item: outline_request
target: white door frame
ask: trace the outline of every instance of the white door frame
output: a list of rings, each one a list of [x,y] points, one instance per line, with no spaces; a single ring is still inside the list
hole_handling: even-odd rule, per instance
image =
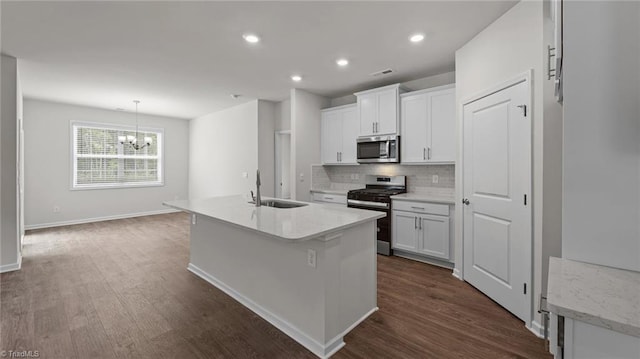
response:
[[[534,208],[535,204],[532,184],[533,182],[533,135],[534,111],[533,107],[532,68],[496,85],[473,95],[462,100],[459,108],[460,128],[459,138],[460,142],[459,168],[462,169],[464,165],[464,144],[463,140],[464,128],[464,106],[524,81],[527,83],[528,99],[529,104],[528,111],[531,117],[531,136],[529,149],[529,167],[531,170],[531,176],[529,179],[528,188],[531,218],[529,231],[530,233],[530,245],[527,246],[529,253],[528,273],[529,287],[527,290],[527,310],[525,316],[525,323],[528,328],[531,327],[533,316],[533,294],[534,290],[533,285],[533,244],[534,237],[533,230],[534,226],[533,219]],[[456,212],[462,213],[459,219],[459,225],[461,237],[461,252],[460,263],[456,263],[456,267],[460,268],[460,279],[464,280],[464,215],[464,210]],[[461,172],[460,194],[459,203],[464,196],[464,172]]]
[[[285,135],[289,135],[291,139],[291,130],[283,130],[281,131],[275,131],[274,135],[275,141],[275,151],[274,156],[275,156],[274,160],[275,164],[275,187],[274,192],[276,198],[282,198],[282,189],[280,185],[282,181],[281,174],[281,160],[280,162],[281,153],[280,155],[282,136]]]

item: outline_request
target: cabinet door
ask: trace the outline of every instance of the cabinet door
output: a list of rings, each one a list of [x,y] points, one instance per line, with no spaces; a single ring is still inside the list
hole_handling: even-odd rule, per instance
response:
[[[342,113],[342,151],[340,164],[357,164],[357,138],[359,134],[359,123],[357,115],[357,107],[345,109]]]
[[[382,91],[378,93],[378,123],[376,126],[376,135],[380,135],[397,134],[398,112],[398,88]]]
[[[428,137],[429,141],[430,155],[428,159],[431,162],[455,162],[456,153],[455,118],[455,89],[449,89],[429,94],[429,117],[430,129]]]
[[[339,163],[338,158],[338,153],[341,152],[342,142],[342,120],[339,111],[329,111],[322,113],[321,151],[323,164],[334,164]]]
[[[418,252],[422,254],[428,255],[448,260],[450,259],[449,242],[449,217],[430,215],[421,215],[419,219],[420,223],[418,233]]]
[[[370,136],[374,134],[374,125],[377,121],[377,117],[378,113],[377,109],[378,105],[377,95],[375,93],[359,95],[357,100],[358,106],[360,128],[359,132],[360,136]]]
[[[417,232],[417,221],[418,215],[408,212],[392,211],[392,226],[393,230],[392,241],[392,248],[416,252]]]
[[[403,163],[422,163],[426,162],[427,140],[427,129],[428,121],[427,106],[428,94],[420,94],[422,95],[409,96],[401,98],[401,159]]]

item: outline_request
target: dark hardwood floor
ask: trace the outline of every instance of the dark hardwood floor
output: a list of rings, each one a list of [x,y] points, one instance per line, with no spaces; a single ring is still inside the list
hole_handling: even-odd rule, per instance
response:
[[[171,214],[30,231],[25,239],[22,270],[0,275],[1,308],[0,350],[9,351],[38,350],[41,358],[315,358],[310,352],[220,291],[186,270],[189,253],[188,231],[188,215]],[[529,332],[520,321],[469,285],[454,278],[449,270],[395,257],[378,256],[378,303],[380,310],[362,323],[345,337],[346,346],[334,358],[549,358],[542,341]]]

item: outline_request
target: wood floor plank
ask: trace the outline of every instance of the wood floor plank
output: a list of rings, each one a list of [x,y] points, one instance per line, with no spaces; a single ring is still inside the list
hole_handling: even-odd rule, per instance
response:
[[[221,291],[186,270],[189,259],[189,215],[176,213],[29,231],[24,242],[23,270],[0,275],[0,350],[39,350],[44,358],[315,358],[305,348]],[[529,332],[522,322],[468,284],[452,277],[450,270],[396,257],[378,256],[378,311],[345,336],[346,346],[333,357],[342,358],[549,358],[542,341]]]

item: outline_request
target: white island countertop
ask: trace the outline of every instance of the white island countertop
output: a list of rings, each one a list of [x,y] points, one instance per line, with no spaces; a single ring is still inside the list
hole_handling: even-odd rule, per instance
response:
[[[549,309],[552,313],[616,331],[633,336],[640,337],[640,272],[630,271],[581,262],[560,258],[550,257],[547,302]]]
[[[264,206],[256,207],[242,195],[230,196],[191,200],[182,200],[163,202],[165,206],[205,216],[243,228],[281,239],[292,241],[302,241],[312,239],[322,239],[323,235],[369,221],[385,217],[383,212],[365,210],[320,204],[300,202],[308,205],[301,207],[284,209]],[[284,200],[289,203],[294,201]]]

